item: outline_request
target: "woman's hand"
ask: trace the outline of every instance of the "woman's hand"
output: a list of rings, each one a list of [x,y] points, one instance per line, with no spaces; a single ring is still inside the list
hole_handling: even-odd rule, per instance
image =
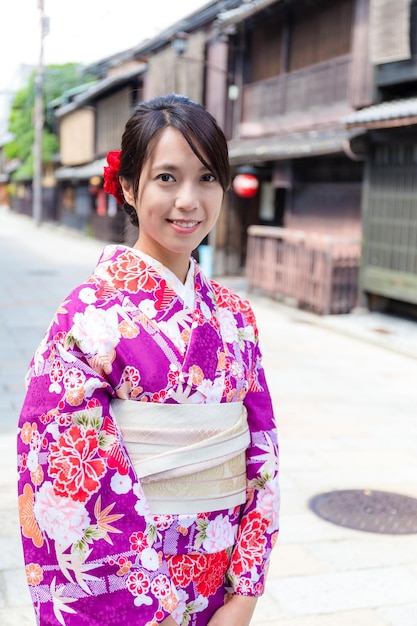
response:
[[[210,620],[207,626],[229,626],[249,626],[256,605],[257,599],[256,597],[233,595],[229,602],[218,609]]]
[[[169,616],[162,622],[161,622],[160,626],[178,626],[176,621],[170,616]]]

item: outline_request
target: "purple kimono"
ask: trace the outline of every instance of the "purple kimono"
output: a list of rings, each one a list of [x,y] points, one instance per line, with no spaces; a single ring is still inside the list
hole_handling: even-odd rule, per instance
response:
[[[261,596],[269,557],[278,534],[278,448],[272,405],[261,363],[255,319],[248,302],[203,275],[193,258],[185,287],[168,270],[145,255],[125,246],[107,245],[90,280],[76,288],[60,306],[31,363],[27,377],[28,388],[19,423],[18,439],[19,487],[19,510],[27,578],[37,618],[41,625],[119,626],[124,623],[139,626],[156,626],[170,614],[180,626],[206,625],[213,613],[234,594]],[[157,403],[189,403],[196,404],[242,402],[247,411],[250,436],[247,458],[247,492],[245,504],[232,509],[188,515],[152,515],[110,408],[110,401],[115,398]]]

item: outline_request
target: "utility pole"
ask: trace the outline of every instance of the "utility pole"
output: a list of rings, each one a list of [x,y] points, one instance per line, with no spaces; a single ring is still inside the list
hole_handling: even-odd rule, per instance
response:
[[[32,216],[37,226],[40,225],[42,216],[42,142],[44,119],[43,102],[44,64],[43,58],[44,50],[44,39],[47,29],[47,22],[44,12],[44,0],[38,0],[38,7],[40,11],[40,40],[39,59],[35,82],[34,130],[35,130],[33,152],[34,162],[33,185],[33,197]]]

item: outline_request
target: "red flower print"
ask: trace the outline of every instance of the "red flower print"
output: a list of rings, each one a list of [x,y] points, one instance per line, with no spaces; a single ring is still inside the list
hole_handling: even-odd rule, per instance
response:
[[[153,522],[156,528],[161,531],[167,530],[171,525],[173,521],[173,517],[171,515],[165,514],[161,514],[157,515],[153,515]]]
[[[214,594],[218,588],[222,583],[228,567],[229,562],[229,558],[226,551],[222,551],[214,554],[201,554],[197,553],[185,555],[167,555],[167,561],[172,580],[174,585],[185,588],[191,581],[195,583],[197,591],[205,597]]]
[[[139,596],[147,593],[150,586],[150,582],[149,578],[145,573],[136,571],[131,573],[130,573],[127,579],[127,587],[130,592],[135,596]]]
[[[173,584],[179,587],[185,587],[192,581],[196,574],[196,567],[203,565],[204,555],[196,554],[189,554],[187,555],[166,555],[166,559],[171,576]]]
[[[262,517],[258,511],[252,511],[244,516],[240,525],[238,539],[233,555],[231,565],[232,572],[237,575],[246,574],[252,569],[254,565],[259,565],[262,561],[262,557],[265,550],[266,543],[265,532],[269,524],[268,520]]]
[[[109,284],[109,283],[103,280],[98,280],[96,284],[96,292],[95,294],[97,299],[105,299],[105,298],[110,296],[115,292],[115,288],[110,285]]]
[[[247,371],[248,383],[248,391],[251,392],[256,392],[261,390],[261,388],[257,379],[254,373],[250,371],[248,373]]]
[[[54,342],[57,343],[61,344],[63,346],[65,345],[66,333],[62,331],[60,331],[54,335]]]
[[[153,594],[159,599],[163,598],[167,596],[171,593],[171,587],[170,582],[167,576],[163,574],[160,574],[153,579],[151,586],[151,590]]]
[[[166,281],[162,280],[159,286],[156,290],[154,295],[155,297],[155,308],[158,312],[164,310],[171,301],[176,295],[174,291],[168,287]]]
[[[217,332],[220,328],[220,324],[218,319],[216,316],[212,315],[209,321],[210,324]]]
[[[63,376],[64,372],[62,365],[62,364],[59,360],[55,359],[51,365],[50,378],[53,382],[57,382],[61,380]]]
[[[129,539],[131,548],[134,552],[139,553],[144,549],[149,548],[148,542],[146,537],[142,531],[139,531],[132,534]]]
[[[104,461],[97,457],[98,449],[98,433],[92,429],[86,430],[77,425],[73,425],[61,435],[56,443],[51,443],[50,447],[49,466],[49,472],[51,476],[55,476],[54,488],[57,495],[68,496],[76,501],[85,502],[100,486],[99,480],[107,470]]]
[[[204,555],[206,558],[205,568],[200,571],[198,580],[196,582],[196,589],[204,598],[214,594],[222,584],[229,564],[229,558],[225,550],[217,553]]]
[[[134,367],[132,366],[127,366],[126,368],[125,366],[122,376],[123,380],[130,383],[132,388],[133,388],[137,387],[140,381],[140,374],[138,370]]]
[[[196,309],[193,312],[193,322],[200,326],[204,324],[205,320],[204,316],[200,310]]]
[[[23,473],[27,468],[27,455],[26,453],[22,453],[20,456],[20,458],[19,473]]]
[[[151,401],[155,403],[164,403],[165,399],[167,395],[167,391],[165,390],[161,390],[158,392],[153,394],[151,398]]]
[[[239,594],[246,595],[253,595],[253,591],[254,591],[252,583],[249,579],[245,578],[241,578],[236,588],[236,592]]]
[[[53,419],[55,419],[57,411],[53,410],[54,411],[50,411],[47,413],[43,413],[39,418],[42,424],[46,425],[50,423]]]
[[[84,373],[80,370],[76,368],[70,368],[66,373],[63,379],[64,385],[66,389],[76,389],[84,385],[86,379]]]
[[[212,286],[215,292],[217,305],[220,307],[230,309],[234,313],[240,312],[245,318],[246,322],[252,326],[256,331],[256,323],[254,315],[249,302],[240,298],[239,296],[223,285],[219,284],[212,280]]]
[[[101,406],[97,398],[93,398],[89,400],[87,404],[87,408],[97,408]]]
[[[120,446],[118,439],[118,434],[114,422],[109,417],[105,417],[102,428],[102,432],[113,437],[114,439],[113,443],[109,447],[104,450],[100,449],[98,451],[99,457],[107,459],[107,466],[111,469],[115,469],[123,476],[127,475],[129,470],[129,466]]]
[[[120,254],[114,263],[109,266],[108,271],[110,277],[113,285],[117,289],[125,290],[131,293],[137,293],[142,290],[149,292],[153,291],[157,285],[157,281],[155,277],[155,272],[143,261],[133,253],[127,251],[124,253]]]
[[[72,418],[71,413],[57,413],[56,418],[57,423],[61,426],[70,426],[72,422]]]
[[[180,374],[179,370],[170,370],[168,373],[168,381],[170,385],[174,386],[178,385],[179,381]]]
[[[264,587],[261,582],[257,582],[254,588],[254,594],[258,596],[263,594],[264,588]]]
[[[119,566],[119,571],[118,569],[117,574],[118,576],[122,576],[128,573],[130,570],[132,566],[132,562],[125,557],[126,556],[121,556],[118,560],[117,562]]]

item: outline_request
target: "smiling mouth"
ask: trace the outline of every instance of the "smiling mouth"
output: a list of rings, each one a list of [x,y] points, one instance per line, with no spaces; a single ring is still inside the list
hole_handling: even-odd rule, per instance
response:
[[[197,221],[185,221],[169,220],[171,223],[179,227],[184,228],[192,228],[198,225],[200,223]]]

